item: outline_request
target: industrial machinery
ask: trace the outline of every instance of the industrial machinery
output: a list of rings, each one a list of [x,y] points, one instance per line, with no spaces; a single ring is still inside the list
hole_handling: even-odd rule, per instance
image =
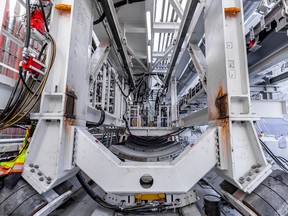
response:
[[[288,2],[284,0],[267,0],[261,1],[243,0],[116,0],[1,0],[0,5],[0,71],[0,110],[0,131],[18,130],[17,134],[22,133],[22,138],[0,141],[1,163],[0,215],[48,215],[64,203],[82,186],[97,204],[92,215],[155,215],[159,214],[176,215],[201,215],[202,209],[198,203],[204,201],[206,215],[220,215],[220,200],[233,207],[234,215],[288,215],[288,159],[283,152],[279,158],[267,143],[270,139],[260,139],[256,129],[264,119],[283,119],[286,113],[286,103],[282,100],[275,100],[274,95],[278,93],[280,88],[277,84],[287,79],[285,61],[287,57],[287,28]],[[284,61],[282,72],[272,76],[267,76],[269,68]],[[213,189],[214,195],[202,196],[199,180]],[[280,147],[285,148],[285,141]]]

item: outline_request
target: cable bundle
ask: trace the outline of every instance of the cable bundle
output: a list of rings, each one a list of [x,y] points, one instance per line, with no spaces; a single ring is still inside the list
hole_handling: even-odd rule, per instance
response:
[[[97,194],[95,193],[91,187],[86,181],[84,177],[81,173],[82,172],[78,172],[76,176],[83,188],[91,198],[97,202],[100,205],[105,208],[106,208],[119,212],[126,214],[146,215],[145,214],[151,215],[151,213],[163,212],[167,211],[168,207],[170,207],[173,205],[158,204],[152,205],[148,203],[131,207],[124,207],[124,208],[120,206],[114,205],[108,203]]]
[[[19,77],[15,84],[5,108],[0,115],[0,130],[2,130],[10,127],[22,120],[26,116],[27,116],[34,107],[40,98],[43,90],[47,81],[48,77],[54,62],[56,54],[56,44],[52,36],[48,33],[48,29],[46,29],[48,38],[50,40],[51,50],[51,54],[47,68],[45,74],[39,84],[35,84],[38,82],[38,77],[34,78],[31,76],[26,80],[26,73],[23,73],[23,69],[21,65],[19,68]],[[31,31],[30,26],[30,1],[26,0],[26,6],[27,26],[26,35],[24,43],[24,49],[28,50],[30,42]],[[46,43],[42,48],[38,57],[40,59],[47,45]],[[46,23],[46,28],[48,28],[47,25]]]
[[[268,154],[275,162],[280,168],[286,172],[288,172],[288,168],[287,170],[286,166],[288,161],[284,158],[275,156],[275,155],[268,147],[261,139],[259,139],[263,148]],[[285,163],[285,166],[282,162],[282,160]]]

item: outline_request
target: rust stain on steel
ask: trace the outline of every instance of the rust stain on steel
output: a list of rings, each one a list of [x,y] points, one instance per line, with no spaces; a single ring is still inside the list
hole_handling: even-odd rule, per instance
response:
[[[224,119],[229,117],[228,102],[228,97],[227,93],[225,93],[222,86],[220,86],[217,97],[215,103],[215,107],[217,108],[218,112],[218,119]]]
[[[70,118],[64,117],[64,131],[65,129],[66,133],[70,133],[71,129],[71,125],[72,126],[76,125],[76,120],[72,118]]]
[[[223,87],[222,85],[219,85],[218,89],[214,94],[212,93],[209,98],[208,103],[209,116],[209,120],[213,122],[214,125],[219,127],[218,134],[219,138],[219,142],[221,142],[221,146],[222,150],[224,153],[224,155],[227,155],[230,150],[230,135],[229,114],[229,108],[227,91]]]
[[[209,119],[210,120],[218,121],[220,120],[224,120],[227,118],[229,118],[229,111],[228,100],[228,96],[222,85],[220,85],[216,93],[216,94],[210,96],[208,101]],[[216,124],[214,125],[217,125],[217,121]]]
[[[222,143],[225,150],[229,150],[225,148],[229,147],[228,146],[230,137],[230,134],[229,121],[225,121],[227,120],[223,121],[222,122],[222,123],[219,129],[219,137],[221,137]]]

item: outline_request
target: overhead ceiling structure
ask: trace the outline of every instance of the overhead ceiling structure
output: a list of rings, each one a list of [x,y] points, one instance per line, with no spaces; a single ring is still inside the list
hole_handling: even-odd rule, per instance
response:
[[[149,86],[150,89],[156,85],[156,89],[163,86],[167,88],[170,82],[171,77],[174,76],[178,82],[178,95],[184,94],[199,78],[188,50],[189,43],[199,45],[205,56],[205,37],[204,32],[203,9],[198,2],[200,1],[178,0],[132,0],[128,1],[124,0],[108,0],[110,6],[114,4],[115,18],[119,24],[118,33],[122,43],[125,48],[128,55],[127,63],[130,67],[131,73],[137,76],[137,74],[152,74],[151,79],[154,84]],[[264,61],[262,66],[256,63],[260,61],[259,56],[269,56],[271,50],[276,50],[287,42],[287,38],[284,34],[274,33],[269,36],[270,38],[263,40],[264,47],[260,51],[248,53],[249,61],[250,73],[254,75],[268,68]],[[259,21],[260,15],[255,12],[260,4],[260,0],[243,0],[245,25],[245,31],[249,36],[249,28]],[[110,31],[107,36],[103,27],[109,25],[109,20],[104,19],[102,24],[95,25],[94,30],[97,36],[100,41],[109,41],[112,35]],[[115,62],[116,56],[120,49],[115,45],[109,56],[110,61],[116,63],[115,68],[120,72],[123,67],[123,62]],[[264,44],[272,38],[276,38],[280,36],[280,40],[272,40],[276,43]],[[277,58],[273,63],[277,63],[283,60],[283,58]],[[156,75],[162,75],[160,82]],[[101,14],[102,10],[101,6],[97,13]]]

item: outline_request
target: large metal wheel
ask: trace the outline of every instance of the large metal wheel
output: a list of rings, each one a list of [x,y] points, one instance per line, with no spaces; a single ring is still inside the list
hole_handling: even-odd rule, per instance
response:
[[[47,202],[42,198],[40,194],[29,185],[25,180],[21,179],[17,184],[16,186],[11,189],[6,186],[3,187],[0,191],[0,215],[3,216],[29,216],[34,214],[35,213],[44,206],[45,206]]]
[[[288,216],[288,173],[279,170],[275,170],[250,194],[246,196],[243,202],[257,214],[263,216]]]

